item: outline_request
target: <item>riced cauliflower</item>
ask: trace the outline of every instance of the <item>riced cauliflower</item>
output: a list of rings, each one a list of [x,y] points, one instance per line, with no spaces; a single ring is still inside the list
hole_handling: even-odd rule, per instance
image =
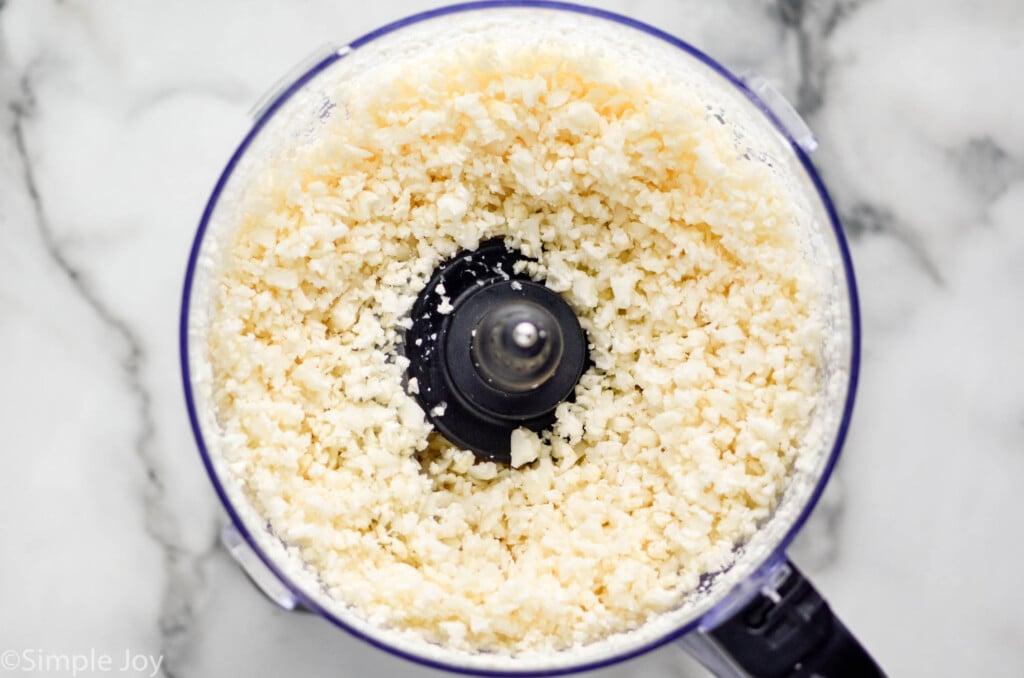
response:
[[[314,138],[286,153],[248,189],[233,244],[220,273],[208,342],[218,417],[230,470],[280,539],[297,546],[330,593],[376,624],[413,632],[430,641],[464,649],[508,653],[571,647],[625,631],[678,604],[705,573],[721,569],[775,507],[799,452],[815,405],[822,336],[819,284],[802,254],[793,197],[770,166],[751,154],[693,92],[585,47],[490,45],[471,41],[395,67],[393,76],[354,88]],[[497,236],[535,260],[524,270],[568,300],[589,335],[592,364],[548,433],[514,432],[511,467],[483,461],[436,436],[404,380],[403,333],[410,326],[409,309],[437,265],[458,252]]]

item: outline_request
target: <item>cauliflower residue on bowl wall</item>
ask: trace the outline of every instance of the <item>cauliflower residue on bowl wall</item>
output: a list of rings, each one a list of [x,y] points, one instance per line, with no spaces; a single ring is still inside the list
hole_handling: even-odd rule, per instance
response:
[[[750,153],[696,94],[582,47],[465,45],[401,64],[394,76],[347,94],[314,136],[281,156],[248,190],[235,239],[220,272],[207,344],[227,465],[277,536],[298,548],[330,593],[373,622],[456,648],[507,653],[565,648],[625,631],[679,604],[703,574],[721,569],[775,507],[799,452],[815,405],[822,336],[819,284],[802,253],[794,199],[770,165]],[[592,363],[548,434],[516,433],[517,469],[481,461],[436,436],[402,381],[407,365],[400,346],[411,306],[437,264],[496,236],[536,260],[527,273],[565,296],[590,337]]]

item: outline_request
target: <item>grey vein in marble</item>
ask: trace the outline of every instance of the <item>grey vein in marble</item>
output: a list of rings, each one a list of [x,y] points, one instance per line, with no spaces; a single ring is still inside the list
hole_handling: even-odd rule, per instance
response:
[[[885,235],[893,238],[905,247],[920,266],[934,283],[941,286],[944,280],[938,266],[929,255],[920,235],[900,222],[892,212],[883,206],[864,201],[856,203],[844,210],[841,219],[845,231],[853,239],[868,233]]]
[[[799,59],[799,81],[797,87],[797,98],[794,104],[801,115],[811,120],[825,103],[832,61],[827,48],[827,39],[843,21],[849,18],[864,4],[864,0],[780,0],[777,11],[779,20],[796,34]],[[848,236],[854,240],[866,232],[878,233],[893,237],[906,248],[934,282],[942,284],[941,273],[918,235],[901,223],[884,207],[863,200],[841,209],[841,222]]]
[[[825,40],[843,18],[855,10],[863,0],[780,0],[777,7],[778,17],[782,24],[796,32],[800,67],[800,76],[794,106],[805,116],[813,115],[822,105],[825,94],[829,63],[825,47]]]
[[[160,655],[164,657],[160,671],[169,678],[175,678],[174,666],[187,649],[192,623],[195,616],[194,600],[203,587],[203,564],[216,548],[216,541],[205,551],[194,556],[179,546],[177,517],[165,501],[165,491],[158,462],[151,449],[156,432],[152,408],[152,399],[140,372],[146,357],[141,338],[91,288],[86,277],[64,252],[51,227],[36,179],[26,137],[25,124],[32,116],[36,108],[30,65],[20,80],[20,97],[9,104],[13,115],[11,133],[22,169],[24,188],[31,201],[38,233],[48,256],[69,281],[79,297],[95,315],[123,344],[127,354],[121,361],[124,380],[136,404],[137,433],[134,442],[136,456],[144,470],[147,482],[143,500],[146,531],[163,552],[165,583],[158,623],[161,640]],[[5,0],[0,0],[0,11],[3,10]]]
[[[949,152],[951,160],[959,169],[964,181],[974,189],[984,203],[989,203],[1008,189],[1013,182],[1024,179],[1024,159],[1016,158],[992,138],[988,136],[969,139],[966,144]]]

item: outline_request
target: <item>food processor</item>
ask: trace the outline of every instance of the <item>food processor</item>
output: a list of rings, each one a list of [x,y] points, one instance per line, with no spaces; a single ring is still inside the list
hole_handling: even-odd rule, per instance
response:
[[[204,210],[188,262],[181,313],[180,343],[186,404],[203,463],[230,519],[222,540],[256,585],[282,608],[313,612],[373,645],[421,664],[468,674],[509,675],[557,675],[601,667],[630,658],[676,640],[714,673],[724,676],[882,676],[878,666],[784,553],[812,510],[836,462],[851,417],[859,357],[859,325],[855,284],[849,255],[834,207],[808,156],[816,140],[793,109],[760,76],[735,76],[697,49],[651,26],[606,11],[555,2],[484,2],[450,6],[419,14],[383,27],[346,45],[326,47],[276,86],[254,109],[254,124],[224,169]],[[244,190],[270,158],[315,139],[325,118],[344,114],[346,102],[336,100],[337,84],[414,54],[425,45],[458,44],[461,36],[499,34],[512,29],[604,45],[620,58],[635,59],[670,74],[700,74],[710,101],[727,102],[715,114],[740,137],[756,139],[765,163],[789,177],[807,207],[804,251],[825,291],[819,396],[808,437],[815,448],[799,459],[771,516],[737,549],[730,567],[708,575],[670,611],[654,616],[636,628],[564,650],[510,654],[468,651],[416,639],[368,621],[356,610],[330,596],[294,546],[278,537],[246,496],[222,455],[206,342],[218,266],[229,248]],[[417,400],[431,424],[448,440],[482,459],[518,466],[510,441],[518,429],[542,431],[552,423],[557,405],[567,400],[590,362],[587,334],[569,305],[557,293],[525,274],[531,257],[489,240],[440,264],[413,306],[404,345]]]

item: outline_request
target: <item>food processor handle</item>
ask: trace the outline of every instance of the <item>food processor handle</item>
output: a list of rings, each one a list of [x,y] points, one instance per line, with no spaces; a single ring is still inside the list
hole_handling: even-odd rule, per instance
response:
[[[756,678],[869,678],[886,675],[865,649],[832,611],[825,600],[814,587],[790,561],[784,559],[772,573],[768,582],[741,608],[702,633],[726,656],[720,658],[733,665],[730,673],[712,665],[701,656],[696,657],[720,675],[749,676]],[[694,646],[685,644],[692,651]]]

